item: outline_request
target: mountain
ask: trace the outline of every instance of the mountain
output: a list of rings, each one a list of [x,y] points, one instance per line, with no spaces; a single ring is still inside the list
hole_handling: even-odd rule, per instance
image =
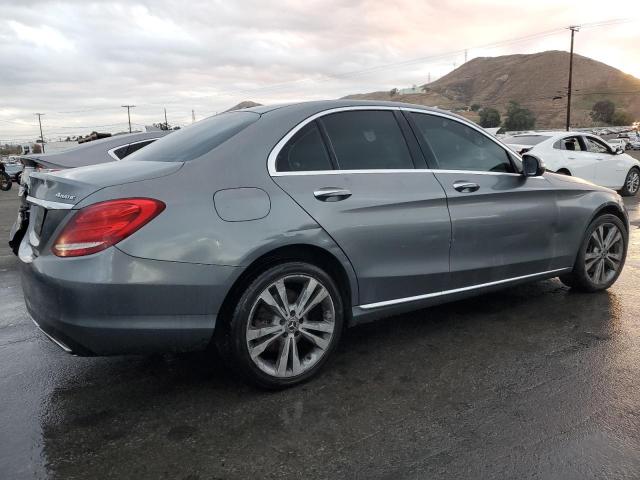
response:
[[[422,86],[424,93],[402,95],[389,92],[379,92],[351,95],[345,98],[385,100],[390,100],[434,106],[450,110],[459,111],[474,120],[478,119],[477,114],[465,111],[472,105],[497,108],[504,116],[508,102],[514,100],[533,111],[537,118],[536,127],[541,128],[558,128],[564,126],[566,111],[566,96],[568,76],[569,53],[561,51],[549,51],[540,53],[476,58],[464,64],[438,80]],[[592,124],[589,114],[594,103],[599,100],[608,99],[614,102],[617,109],[626,111],[640,120],[640,80],[608,65],[574,53],[573,72],[572,126],[588,126]]]
[[[262,104],[251,101],[243,101],[227,110],[225,112],[232,111],[247,108],[259,106],[262,106]]]

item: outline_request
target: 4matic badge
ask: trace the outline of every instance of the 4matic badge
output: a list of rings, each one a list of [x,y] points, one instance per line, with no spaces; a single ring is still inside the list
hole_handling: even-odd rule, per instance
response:
[[[68,200],[72,200],[76,199],[76,196],[74,195],[64,194],[59,192],[54,195],[58,198]]]

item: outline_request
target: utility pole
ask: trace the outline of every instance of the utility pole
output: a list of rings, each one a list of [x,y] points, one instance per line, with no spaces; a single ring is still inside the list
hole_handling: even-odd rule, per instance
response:
[[[467,63],[468,54],[468,50],[466,48],[464,51],[464,63]]]
[[[45,151],[44,140],[42,127],[41,120],[41,116],[45,114],[41,113],[36,113],[34,114],[38,116],[39,125],[40,129],[40,133],[41,145],[42,152],[44,155]]]
[[[193,108],[192,111],[192,123],[195,123],[195,112]]]
[[[431,72],[428,72],[428,82],[427,82],[428,84],[431,83]]]
[[[570,58],[569,67],[569,76],[568,83],[566,121],[566,131],[570,131],[571,111],[572,82],[573,50],[574,52],[574,36],[576,31],[579,31],[580,26],[569,26],[568,28],[571,32]]]
[[[131,133],[132,132],[130,114],[130,109],[135,107],[135,105],[122,105],[123,108],[127,108],[128,119],[129,129],[129,133]]]
[[[165,129],[168,130],[168,124],[166,108],[164,108],[165,125]]]

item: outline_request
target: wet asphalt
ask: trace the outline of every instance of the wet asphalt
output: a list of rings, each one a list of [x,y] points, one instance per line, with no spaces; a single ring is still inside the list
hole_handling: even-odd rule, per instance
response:
[[[626,201],[633,220],[629,255],[623,275],[609,291],[596,294],[573,293],[556,280],[539,282],[354,328],[347,332],[335,361],[317,378],[304,386],[274,393],[249,388],[220,366],[219,360],[204,353],[139,357],[79,358],[65,354],[40,334],[26,313],[19,280],[18,262],[2,240],[0,247],[0,479],[44,478],[65,479],[106,478],[211,479],[291,478],[433,479],[437,478],[640,479],[640,205],[636,199]],[[0,193],[0,238],[6,238],[17,208],[16,190]]]

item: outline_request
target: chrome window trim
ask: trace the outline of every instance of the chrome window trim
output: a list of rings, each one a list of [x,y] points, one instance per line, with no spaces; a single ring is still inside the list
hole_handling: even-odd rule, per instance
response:
[[[414,296],[360,305],[359,308],[366,310],[378,308],[431,298],[458,293],[493,286],[530,278],[571,270],[571,267],[552,270],[506,279],[480,284],[449,290]]]
[[[112,157],[114,160],[118,161],[122,160],[115,155],[115,150],[122,148],[122,147],[134,145],[145,142],[149,141],[153,142],[159,139],[161,137],[156,137],[158,138],[150,138],[133,142],[127,144],[123,144],[115,147],[107,151],[108,155]]]
[[[74,204],[70,204],[40,199],[31,196],[27,196],[27,202],[38,205],[50,210],[59,210],[72,209],[74,206]]]
[[[445,112],[431,111],[408,107],[366,105],[368,106],[355,106],[331,108],[314,114],[300,122],[294,127],[274,146],[269,155],[267,161],[268,171],[271,177],[284,176],[335,174],[409,172],[457,173],[520,176],[522,174],[505,172],[491,172],[460,170],[420,169],[387,169],[365,170],[342,170],[300,171],[278,172],[276,168],[277,157],[288,141],[300,130],[308,124],[321,117],[335,113],[350,111],[400,111],[439,116],[460,123],[477,131],[513,155],[521,161],[520,155],[498,139],[481,128],[470,122],[462,120]],[[531,178],[544,178],[542,177],[527,177]]]

